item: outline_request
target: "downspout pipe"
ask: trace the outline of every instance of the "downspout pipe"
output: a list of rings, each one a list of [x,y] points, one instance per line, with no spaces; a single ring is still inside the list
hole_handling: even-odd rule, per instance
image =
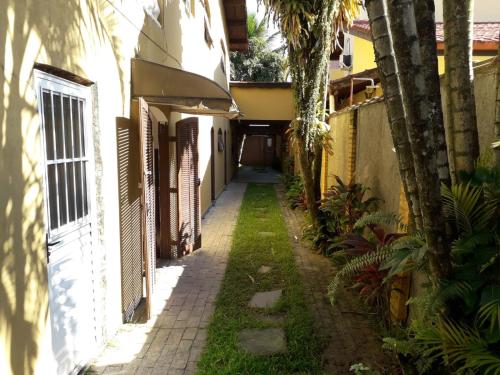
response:
[[[352,106],[353,104],[353,95],[354,85],[354,81],[369,81],[371,82],[371,86],[375,86],[374,80],[373,78],[363,77],[351,77],[350,82],[350,93],[349,106]]]

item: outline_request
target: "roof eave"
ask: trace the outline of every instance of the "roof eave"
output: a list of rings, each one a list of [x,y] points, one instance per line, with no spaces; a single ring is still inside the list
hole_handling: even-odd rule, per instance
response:
[[[247,17],[246,0],[223,0],[224,11],[227,28],[229,48],[230,51],[244,51],[248,49]]]

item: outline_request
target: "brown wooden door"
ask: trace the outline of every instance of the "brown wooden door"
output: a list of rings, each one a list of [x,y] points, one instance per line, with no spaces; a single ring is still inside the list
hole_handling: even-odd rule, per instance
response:
[[[211,198],[212,202],[215,201],[215,145],[214,147],[215,141],[214,132],[214,128],[212,127],[210,135],[211,147],[210,168],[211,166]]]
[[[156,234],[155,211],[155,193],[154,170],[153,162],[154,156],[153,151],[152,122],[149,113],[148,105],[145,100],[139,97],[139,114],[141,157],[141,174],[142,198],[141,202],[142,210],[142,226],[143,248],[143,262],[145,271],[146,283],[146,297],[147,311],[148,319],[151,315],[152,305],[152,296],[154,292],[156,261]]]
[[[179,219],[179,254],[183,255],[201,247],[201,231],[200,200],[199,187],[200,183],[198,165],[199,158],[198,149],[198,118],[187,118],[176,123],[177,145],[178,181]]]
[[[224,134],[224,184],[227,185],[227,132],[225,129]]]

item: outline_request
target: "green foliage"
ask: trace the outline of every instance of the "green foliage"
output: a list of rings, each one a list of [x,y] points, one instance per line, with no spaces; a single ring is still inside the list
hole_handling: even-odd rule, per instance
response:
[[[282,178],[282,182],[284,183],[286,189],[285,194],[286,199],[290,208],[294,209],[298,208],[303,210],[307,209],[307,203],[305,194],[303,181],[300,175],[284,174]]]
[[[500,374],[500,250],[499,215],[500,201],[498,172],[479,165],[475,172],[465,176],[464,181],[450,188],[443,187],[442,191],[444,212],[447,220],[456,229],[456,238],[452,244],[453,269],[449,278],[428,285],[422,294],[407,301],[418,309],[417,318],[411,323],[406,345],[390,338],[385,340],[389,347],[405,356],[419,360],[418,372],[422,374],[434,374],[438,368],[443,367],[455,374]]]
[[[314,246],[327,255],[338,249],[345,234],[353,232],[356,223],[365,213],[372,212],[377,208],[378,199],[374,197],[365,198],[368,189],[362,185],[352,182],[346,184],[337,176],[335,176],[337,184],[331,187],[325,194],[325,196],[320,205],[318,218],[320,223],[318,229],[311,226],[306,229],[305,235],[313,242]]]
[[[329,294],[331,302],[335,303],[337,294],[340,287],[342,287],[347,280],[354,282],[354,288],[360,290],[360,294],[364,297],[366,302],[368,303],[387,307],[388,302],[389,284],[384,282],[388,279],[388,269],[392,269],[392,265],[383,267],[391,258],[395,252],[403,249],[402,244],[397,242],[406,235],[399,233],[386,232],[382,226],[376,223],[377,217],[385,224],[389,215],[379,215],[375,212],[367,215],[359,219],[352,227],[361,228],[361,223],[367,223],[368,233],[364,235],[353,233],[347,235],[340,245],[345,249],[339,253],[347,257],[347,261],[336,275],[329,286]]]
[[[355,229],[362,229],[368,226],[374,225],[385,226],[396,226],[403,230],[406,230],[406,226],[402,224],[401,219],[399,216],[393,213],[389,213],[382,211],[376,211],[369,214],[359,218],[353,227]]]
[[[333,305],[335,303],[339,288],[343,285],[344,281],[360,273],[373,265],[377,265],[386,260],[392,251],[390,247],[383,248],[380,248],[357,257],[350,259],[335,276],[328,288],[330,300]]]
[[[276,38],[278,34],[268,35],[267,29],[265,20],[258,20],[255,14],[249,14],[247,20],[249,46],[247,51],[238,51],[229,53],[232,66],[231,71],[231,80],[238,81],[277,82],[285,81],[284,68],[284,48],[280,47],[274,49],[270,46]]]

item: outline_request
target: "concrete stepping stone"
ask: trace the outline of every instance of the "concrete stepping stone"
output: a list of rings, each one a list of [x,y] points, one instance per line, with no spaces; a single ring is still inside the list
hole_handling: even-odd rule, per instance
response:
[[[286,353],[287,349],[286,341],[284,331],[282,328],[267,328],[265,329],[245,329],[240,332],[238,338],[239,345],[248,353],[256,355],[268,355]]]
[[[266,265],[262,265],[258,270],[258,273],[263,274],[265,274],[271,271],[272,268]]]
[[[273,232],[259,232],[258,234],[263,237],[274,237],[275,235],[275,233]]]
[[[282,295],[282,289],[272,291],[264,292],[259,292],[254,295],[249,303],[249,307],[258,308],[271,308],[275,306]]]

